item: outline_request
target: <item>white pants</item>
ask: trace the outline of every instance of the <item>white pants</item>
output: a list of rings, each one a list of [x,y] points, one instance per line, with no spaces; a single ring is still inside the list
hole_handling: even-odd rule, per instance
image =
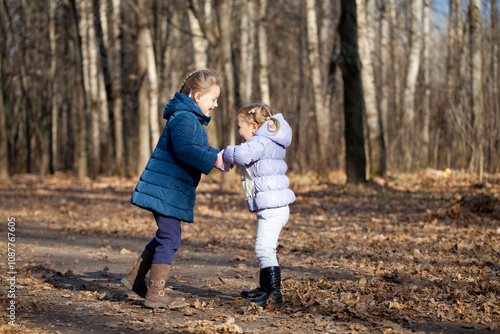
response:
[[[276,255],[276,249],[278,245],[278,240],[281,230],[286,224],[289,218],[289,206],[285,206],[279,208],[265,209],[257,211],[257,225],[255,247],[255,254],[259,262],[260,269],[268,267],[279,266]]]

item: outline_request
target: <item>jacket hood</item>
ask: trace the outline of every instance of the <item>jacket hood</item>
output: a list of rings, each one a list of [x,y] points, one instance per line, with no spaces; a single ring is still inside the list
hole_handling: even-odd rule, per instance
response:
[[[204,125],[208,125],[211,119],[211,116],[207,116],[203,114],[197,103],[186,95],[178,92],[176,92],[174,96],[168,103],[164,109],[163,118],[167,120],[171,115],[177,111],[187,111],[195,114],[199,121]]]
[[[292,137],[292,132],[291,128],[284,118],[281,113],[271,116],[278,120],[280,124],[280,128],[278,132],[274,133],[267,128],[270,124],[272,129],[272,120],[267,121],[256,131],[255,136],[263,136],[267,137],[279,145],[285,148],[289,147],[291,143]]]

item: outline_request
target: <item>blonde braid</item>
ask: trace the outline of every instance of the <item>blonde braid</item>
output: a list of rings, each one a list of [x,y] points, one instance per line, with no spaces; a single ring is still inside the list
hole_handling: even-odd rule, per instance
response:
[[[189,96],[191,92],[192,93],[200,92],[202,93],[206,92],[210,89],[212,85],[218,85],[220,88],[222,85],[222,75],[218,71],[211,69],[203,69],[192,72],[186,76],[179,92]]]
[[[179,93],[183,93],[183,91],[185,87],[187,80],[197,72],[195,71],[193,71],[187,75],[184,79],[182,83],[181,87],[179,91]],[[187,88],[189,88],[188,86]],[[188,95],[187,93],[186,95]]]
[[[267,121],[272,120],[272,124],[268,124],[268,130],[274,133],[278,132],[280,128],[280,124],[278,120],[273,116],[272,108],[266,104],[257,103],[242,107],[238,113],[244,115],[245,119],[247,119],[250,123],[255,122],[259,128]]]

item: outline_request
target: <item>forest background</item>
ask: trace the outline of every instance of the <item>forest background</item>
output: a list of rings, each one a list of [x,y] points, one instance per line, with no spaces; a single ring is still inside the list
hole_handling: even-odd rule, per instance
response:
[[[292,126],[294,139],[287,156],[290,170],[302,173],[310,170],[324,175],[329,171],[347,171],[347,181],[357,182],[399,171],[412,171],[427,167],[459,169],[475,173],[496,173],[500,171],[499,33],[497,0],[412,0],[325,1],[265,0],[171,1],[149,0],[53,0],[35,1],[4,0],[1,5],[0,72],[0,178],[5,179],[14,173],[38,173],[42,176],[57,171],[75,171],[80,178],[99,175],[136,175],[141,172],[155,145],[165,121],[161,118],[163,107],[178,89],[185,75],[198,68],[216,68],[226,75],[219,104],[208,130],[211,147],[222,147],[236,143],[234,117],[239,106],[255,101],[269,103],[276,113],[282,113]]]

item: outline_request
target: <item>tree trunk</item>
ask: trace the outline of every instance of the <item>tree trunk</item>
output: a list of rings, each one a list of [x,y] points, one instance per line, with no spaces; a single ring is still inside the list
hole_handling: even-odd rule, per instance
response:
[[[165,29],[166,35],[165,48],[163,52],[163,60],[161,76],[161,92],[160,96],[164,105],[168,102],[175,92],[179,90],[179,83],[181,80],[181,73],[185,75],[184,70],[177,69],[175,60],[179,58],[178,54],[180,54],[180,41],[182,33],[179,29],[172,28],[171,26],[182,26],[182,13],[177,12],[174,7],[177,1],[173,1],[167,3],[167,14],[170,19],[168,20],[165,19],[166,25]]]
[[[267,19],[266,21],[267,13],[267,0],[260,0],[259,14],[258,37],[259,61],[259,81],[260,85],[261,101],[266,104],[271,104],[268,71],[268,62],[267,31]]]
[[[148,28],[145,36],[146,38],[145,45],[146,43],[147,69],[147,84],[149,96],[149,106],[150,110],[149,114],[150,118],[150,131],[151,151],[155,148],[160,135],[159,122],[159,105],[157,70],[154,49],[152,42],[152,38],[150,29]]]
[[[429,0],[424,0],[424,15],[423,20],[424,24],[423,31],[423,53],[424,81],[424,96],[422,108],[423,115],[422,146],[422,163],[427,166],[430,160],[429,152],[430,148],[430,66],[429,62],[430,48],[430,38],[429,31],[430,33],[429,14]]]
[[[4,97],[4,88],[3,83],[5,82],[4,73],[4,55],[6,48],[6,42],[9,38],[5,20],[6,15],[3,3],[0,7],[0,35],[3,37],[0,40],[0,107],[0,181],[7,180],[9,177],[9,162],[8,145],[7,112]]]
[[[294,162],[295,166],[289,166],[292,168],[296,168],[301,171],[307,171],[313,152],[310,152],[311,143],[308,139],[308,132],[310,131],[309,120],[309,94],[306,93],[308,84],[303,81],[305,80],[299,80],[298,85],[298,94],[296,111],[298,109],[298,129],[294,132],[293,137],[294,142],[297,148]],[[300,78],[306,77],[305,73],[309,67],[307,57],[308,53],[307,48],[307,39],[302,32],[298,37],[299,41],[298,48],[298,74]],[[306,24],[306,17],[302,14],[298,23],[302,31]],[[305,4],[302,0],[299,4],[299,11],[303,13]]]
[[[201,14],[199,9],[194,0],[190,0],[188,13],[193,34],[192,39],[197,40],[192,42],[195,52],[195,65],[197,69],[206,68],[208,65],[207,48],[209,44],[216,45],[217,42],[213,32],[213,27],[212,23],[213,19],[212,10],[212,1],[205,1],[204,8],[204,15]],[[217,128],[220,127],[220,132],[225,132],[222,130],[228,128],[225,126],[221,126],[225,119],[219,118],[212,118],[210,125],[207,129],[208,144],[214,147],[219,147],[219,141]],[[174,18],[182,22],[182,17],[178,15]],[[180,36],[176,28],[172,35],[176,35]],[[222,113],[223,111],[221,107],[218,111]],[[176,50],[172,48],[171,52],[176,52]],[[174,40],[181,38],[176,36]]]
[[[309,63],[311,70],[314,100],[315,118],[316,122],[317,134],[318,160],[317,170],[321,176],[326,177],[328,172],[327,167],[327,150],[329,146],[330,118],[330,112],[325,108],[324,93],[324,83],[321,77],[321,68],[318,35],[316,7],[316,0],[306,0],[307,34]]]
[[[24,10],[21,6],[25,3],[20,3],[20,8],[16,9],[15,17],[10,17],[10,12],[5,1],[0,7],[0,11],[2,26],[2,30],[12,38],[3,40],[12,42],[12,49],[16,52],[18,60],[17,64],[12,64],[17,67],[15,73],[15,77],[17,77],[14,81],[18,87],[18,92],[21,96],[18,100],[16,105],[13,109],[15,110],[19,108],[20,111],[24,129],[19,135],[23,137],[26,152],[26,171],[31,174],[32,170],[32,125],[33,121],[30,112],[34,104],[30,95],[32,93],[29,85],[31,82],[26,72],[26,63],[25,48],[20,46],[18,40],[15,29],[12,22],[20,20],[30,23],[30,21],[23,17]],[[25,29],[29,31],[29,24]]]
[[[447,78],[446,82],[447,86],[447,96],[448,102],[451,108],[453,108],[456,101],[454,96],[455,90],[456,69],[455,68],[456,50],[455,48],[456,44],[455,40],[454,17],[454,8],[455,0],[450,0],[449,4],[448,29],[448,42],[447,47],[448,51],[447,60]]]
[[[226,78],[226,87],[227,93],[224,105],[221,111],[224,114],[220,121],[224,126],[226,130],[221,133],[224,137],[222,140],[222,146],[233,145],[235,144],[235,116],[234,112],[235,104],[235,93],[234,89],[235,85],[230,32],[231,32],[231,16],[232,0],[223,0],[220,5],[219,9],[220,31],[220,44],[222,68]],[[221,187],[225,190],[230,188],[230,173],[224,173],[223,175]]]
[[[49,32],[50,54],[50,89],[51,111],[51,155],[50,168],[52,172],[58,169],[58,148],[59,138],[58,134],[59,126],[59,119],[58,90],[56,72],[57,64],[55,20],[57,5],[55,0],[50,0],[49,5]]]
[[[483,95],[482,82],[482,70],[481,47],[482,43],[481,32],[481,0],[471,0],[469,16],[470,24],[470,39],[471,61],[471,97],[472,113],[474,118],[473,129],[474,136],[473,153],[471,163],[471,170],[478,173],[480,185],[483,181],[483,159],[484,137]]]
[[[382,135],[386,156],[388,155],[389,144],[389,138],[388,134],[389,126],[389,100],[390,96],[389,69],[389,65],[391,62],[389,47],[390,30],[389,21],[389,12],[390,0],[382,0],[380,11],[381,16],[380,19],[380,82],[381,86],[380,91],[380,113],[382,128]],[[387,170],[387,159],[385,160],[386,165],[385,170]]]
[[[464,47],[466,47],[464,44],[464,31],[462,19],[462,0],[454,0],[455,2],[454,6],[454,10],[456,18],[456,44],[455,48],[456,54],[455,65],[457,73],[456,77],[459,79],[456,81],[461,81],[461,76],[462,78],[466,69],[466,62],[467,60],[465,56]]]
[[[241,30],[241,70],[239,75],[240,77],[240,89],[242,104],[246,104],[250,103],[252,96],[252,89],[254,65],[255,43],[255,28],[256,24],[255,15],[255,4],[254,0],[240,0],[240,4],[242,7]]]
[[[145,7],[144,0],[137,0],[138,37],[137,40],[137,65],[139,85],[138,102],[139,123],[138,126],[138,162],[136,170],[138,174],[142,173],[151,155],[150,130],[150,119],[149,115],[150,111],[148,101],[147,73],[148,69],[148,59],[147,48],[148,30],[145,12]]]
[[[457,69],[459,65],[457,62],[457,40],[455,32],[455,23],[454,23],[456,11],[455,0],[450,0],[449,3],[448,28],[447,33],[448,37],[447,42],[446,75],[447,73],[446,86],[446,100],[447,106],[446,111],[452,117],[447,117],[443,118],[443,122],[446,124],[453,120],[457,119],[458,110],[460,109],[460,104],[457,99],[458,97],[457,90],[461,89],[457,83],[459,82]],[[455,146],[458,141],[456,138],[451,138]],[[455,153],[452,150],[451,154]],[[457,20],[461,20],[458,17]]]
[[[354,184],[366,182],[366,160],[364,148],[363,122],[362,109],[362,101],[363,97],[358,50],[356,19],[356,5],[355,1],[349,0],[341,0],[341,8],[342,12],[339,27],[339,31],[342,45],[341,50],[342,59],[341,62],[342,75],[344,84],[344,104],[346,159],[346,167],[347,183]]]
[[[112,87],[113,110],[114,130],[114,140],[116,167],[117,174],[120,176],[124,176],[125,172],[124,155],[123,130],[122,88],[121,75],[122,71],[121,66],[121,46],[120,29],[121,21],[120,0],[112,0],[111,41],[110,63]]]
[[[319,34],[320,64],[321,72],[325,74],[322,77],[323,83],[324,107],[329,113],[331,110],[331,105],[335,88],[335,83],[337,68],[336,60],[338,51],[338,36],[337,31],[338,19],[340,10],[337,10],[338,2],[337,0],[324,0],[321,5],[321,12]],[[332,117],[330,113],[329,123],[331,124]]]
[[[194,53],[195,67],[197,69],[203,69],[207,68],[207,52],[208,42],[204,36],[201,28],[200,23],[192,11],[188,9],[188,15],[190,28],[192,35],[192,41]]]
[[[498,147],[500,139],[500,94],[499,89],[500,73],[499,69],[500,55],[500,35],[498,21],[498,0],[491,0],[491,29],[492,33],[491,50],[491,73],[492,79],[491,108],[492,114],[491,131],[489,149],[489,164],[492,173],[496,173],[500,172],[500,153]]]
[[[468,131],[471,124],[471,111],[469,85],[471,80],[470,77],[469,62],[470,58],[469,54],[470,50],[469,45],[470,25],[467,20],[464,27],[462,20],[462,0],[454,0],[452,8],[453,16],[451,19],[457,25],[453,33],[455,37],[455,45],[452,46],[452,52],[454,53],[453,64],[455,68],[453,76],[455,80],[454,84],[455,88],[451,95],[453,100],[450,104],[450,109],[453,116],[449,118],[453,121],[454,130],[450,135],[452,144],[450,149],[449,160],[460,160],[471,159],[469,147],[473,147],[472,131]],[[463,162],[464,166],[467,163]]]
[[[100,138],[101,134],[100,123],[100,104],[101,104],[99,92],[99,71],[97,45],[96,34],[94,23],[94,13],[90,1],[81,1],[81,21],[83,21],[86,28],[81,30],[86,36],[86,43],[84,56],[87,57],[88,71],[88,80],[87,87],[90,117],[91,121],[89,138],[90,142],[90,177],[96,177],[100,170],[101,161],[100,146]]]
[[[392,62],[392,66],[391,70],[393,78],[391,85],[392,97],[389,103],[392,110],[392,115],[397,121],[391,121],[392,129],[396,128],[397,130],[390,131],[391,127],[390,125],[387,129],[388,135],[384,138],[388,139],[387,148],[388,156],[394,157],[399,155],[397,150],[397,146],[400,142],[400,140],[390,140],[389,138],[400,138],[402,134],[401,123],[402,123],[400,117],[398,117],[401,113],[401,95],[402,91],[400,57],[398,38],[399,25],[398,18],[396,11],[396,7],[395,0],[387,0],[388,10],[390,21],[390,58]],[[395,167],[397,160],[392,159],[393,165]]]
[[[334,48],[336,29],[336,24],[335,20],[337,16],[334,10],[334,3],[338,2],[335,0],[325,0],[321,2],[321,15],[319,21],[319,35],[320,61],[321,67],[327,74],[329,69],[329,65],[331,61],[331,56],[333,46]]]
[[[368,40],[369,26],[366,9],[365,0],[357,0],[357,14],[358,32],[359,54],[361,62],[361,73],[366,120],[368,135],[368,156],[369,176],[385,176],[385,157],[380,119],[377,105],[375,79],[372,61],[372,55],[370,41]]]
[[[110,125],[110,116],[112,112],[113,104],[111,82],[111,77],[109,63],[109,58],[108,54],[110,53],[109,43],[108,14],[107,9],[108,3],[104,1],[94,0],[95,24],[97,43],[99,51],[99,69],[98,73],[99,77],[99,99],[98,108],[100,116],[99,118],[100,140],[100,163],[101,167],[99,172],[103,172],[108,174],[112,173],[113,160],[112,133]]]
[[[88,94],[88,63],[87,40],[86,36],[87,28],[87,21],[83,19],[84,15],[80,14],[81,19],[79,21],[78,18],[77,3],[79,9],[82,4],[83,0],[73,0],[72,3],[73,6],[74,20],[79,39],[76,50],[78,67],[77,76],[75,79],[78,88],[80,88],[80,94],[76,94],[75,103],[77,110],[77,128],[75,141],[76,143],[76,154],[78,174],[79,179],[85,179],[88,175],[87,135],[87,128],[86,119],[88,100],[87,96]]]
[[[0,56],[0,181],[8,180],[9,176],[9,166],[8,145],[7,128],[6,117],[6,113],[3,96],[4,89],[3,88],[3,56]],[[0,42],[0,43],[4,44],[4,41]]]
[[[416,148],[413,144],[415,135],[415,107],[414,103],[417,80],[417,77],[420,65],[420,59],[421,37],[420,30],[422,7],[422,0],[411,0],[411,9],[410,38],[410,51],[406,73],[406,78],[404,94],[404,118],[403,129],[404,133],[403,138],[403,146],[405,165],[406,169],[409,170],[413,162],[413,158]]]

